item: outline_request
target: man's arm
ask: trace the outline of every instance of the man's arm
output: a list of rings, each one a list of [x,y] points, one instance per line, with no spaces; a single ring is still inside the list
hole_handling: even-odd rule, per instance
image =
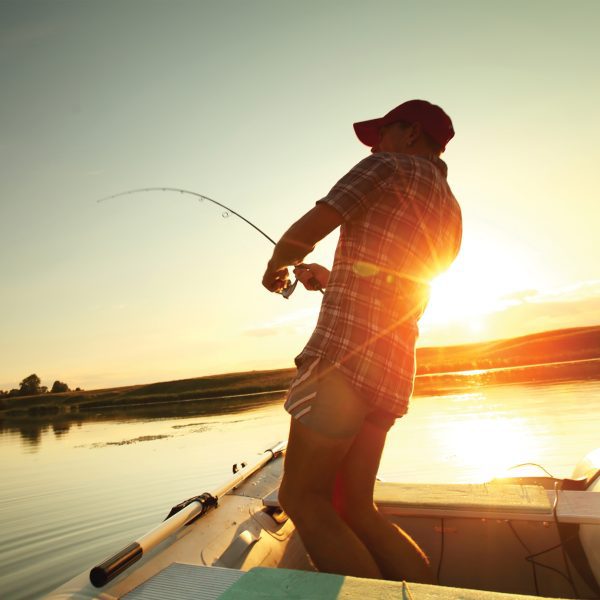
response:
[[[288,266],[293,266],[302,263],[305,256],[312,251],[317,243],[342,224],[343,218],[337,210],[323,203],[319,203],[296,222],[287,230],[276,245],[263,277],[263,285],[272,292],[278,292],[285,288],[289,279]]]

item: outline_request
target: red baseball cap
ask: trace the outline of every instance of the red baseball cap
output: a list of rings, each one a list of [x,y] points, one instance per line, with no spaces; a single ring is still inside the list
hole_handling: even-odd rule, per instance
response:
[[[380,118],[359,122],[353,124],[354,130],[359,140],[364,144],[370,147],[375,146],[379,140],[379,130],[382,126],[401,121],[409,123],[419,122],[423,130],[445,150],[446,145],[455,134],[451,119],[440,107],[424,100],[410,100],[399,105]]]

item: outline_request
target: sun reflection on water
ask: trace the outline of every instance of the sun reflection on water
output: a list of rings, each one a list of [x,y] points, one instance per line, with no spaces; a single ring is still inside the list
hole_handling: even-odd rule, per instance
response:
[[[469,480],[475,482],[487,481],[495,477],[511,476],[510,468],[520,463],[529,462],[539,454],[535,436],[528,419],[513,416],[509,417],[499,415],[487,416],[468,414],[463,417],[441,424],[437,432],[440,445],[446,455],[464,472],[469,472]]]

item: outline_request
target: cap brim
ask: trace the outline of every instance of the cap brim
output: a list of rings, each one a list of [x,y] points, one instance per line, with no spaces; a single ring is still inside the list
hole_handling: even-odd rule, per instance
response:
[[[353,125],[354,130],[360,142],[370,147],[374,147],[379,140],[379,131],[383,119],[379,118],[355,123]]]

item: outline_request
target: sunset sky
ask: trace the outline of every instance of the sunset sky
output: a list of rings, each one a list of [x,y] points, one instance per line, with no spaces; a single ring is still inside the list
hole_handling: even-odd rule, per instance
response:
[[[599,225],[600,55],[600,3],[544,1],[463,2],[228,0],[211,2],[139,0],[97,2],[0,0],[0,280],[0,389],[11,389],[33,372],[49,387],[56,378],[86,389],[185,378],[220,372],[289,367],[311,333],[321,296],[298,289],[289,301],[265,291],[259,283],[273,246],[236,217],[222,218],[219,208],[175,193],[137,194],[97,204],[97,199],[135,187],[176,186],[203,193],[237,210],[276,239],[341,177],[370,151],[353,137],[352,122],[380,116],[404,100],[421,97],[441,105],[452,117],[457,135],[443,156],[449,167],[449,182],[463,210],[463,247],[455,264],[433,284],[434,295],[421,324],[420,345],[455,344],[600,323]],[[337,234],[333,234],[307,260],[330,265]]]

